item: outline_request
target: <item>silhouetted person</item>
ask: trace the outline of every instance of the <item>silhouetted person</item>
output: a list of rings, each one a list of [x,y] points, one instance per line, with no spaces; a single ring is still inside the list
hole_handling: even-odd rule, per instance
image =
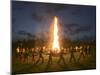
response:
[[[64,50],[61,50],[60,55],[58,62],[58,65],[61,61],[65,64],[66,64],[65,61],[63,54],[64,56]]]
[[[35,62],[35,53],[36,53],[33,47],[32,49],[32,62],[36,63]]]
[[[22,49],[23,53],[23,63],[25,60],[25,48]]]
[[[43,49],[41,48],[39,52],[39,58],[36,63],[38,63],[41,59],[42,62],[40,63],[44,63],[44,58],[42,54],[43,54]]]
[[[88,56],[88,50],[87,46],[84,46],[84,55],[85,57]]]
[[[19,53],[21,62],[23,63],[24,59],[24,55],[23,48],[20,48],[20,52]]]
[[[82,56],[84,60],[85,58],[85,51],[86,53],[85,47],[81,47],[80,52],[80,54],[78,60],[79,62],[81,58],[82,60]]]
[[[25,57],[27,64],[29,61],[29,49],[27,48],[25,52]]]
[[[52,64],[52,51],[50,50],[48,62],[48,64]]]
[[[90,50],[90,46],[88,44],[86,48],[87,50],[87,55],[88,57],[91,53]]]
[[[70,57],[69,62],[73,62],[72,61],[76,62],[76,60],[74,54],[75,50],[72,46],[69,51],[70,51]]]
[[[19,47],[16,48],[17,56],[18,61],[20,61],[20,51]]]
[[[45,71],[49,70],[47,69],[50,68],[50,64],[52,64],[52,52],[53,51],[49,50],[48,55],[49,55],[47,64],[45,70]]]
[[[90,54],[90,46],[88,45],[86,46],[85,47],[85,51],[84,49],[85,57],[86,59],[86,55],[88,58]]]

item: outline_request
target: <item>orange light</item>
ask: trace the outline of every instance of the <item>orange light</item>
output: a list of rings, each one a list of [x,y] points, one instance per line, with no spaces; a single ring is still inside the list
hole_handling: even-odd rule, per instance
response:
[[[18,54],[20,52],[19,47],[16,49],[17,51]]]
[[[58,29],[58,19],[55,15],[54,20],[54,26],[53,39],[53,51],[56,51],[58,54],[60,52],[59,43],[59,42]]]

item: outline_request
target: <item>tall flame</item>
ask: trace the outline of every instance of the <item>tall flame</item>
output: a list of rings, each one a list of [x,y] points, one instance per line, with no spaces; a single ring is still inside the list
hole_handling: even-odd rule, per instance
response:
[[[58,19],[55,15],[54,20],[54,30],[53,35],[54,33],[53,40],[53,50],[56,50],[58,53],[60,49],[59,48],[59,42],[58,29]]]

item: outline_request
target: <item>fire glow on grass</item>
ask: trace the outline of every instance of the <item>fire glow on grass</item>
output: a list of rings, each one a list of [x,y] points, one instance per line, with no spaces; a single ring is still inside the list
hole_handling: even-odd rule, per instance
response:
[[[58,19],[55,15],[54,20],[54,26],[53,39],[53,51],[59,53],[60,52],[59,41],[58,28]]]

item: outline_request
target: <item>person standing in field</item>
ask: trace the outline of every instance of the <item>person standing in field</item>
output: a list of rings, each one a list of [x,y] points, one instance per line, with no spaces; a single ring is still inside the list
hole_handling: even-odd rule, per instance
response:
[[[25,55],[25,59],[28,64],[29,62],[29,48],[26,48]]]
[[[40,60],[42,64],[43,63],[44,63],[43,51],[42,47],[39,51],[39,58],[36,63],[38,63]]]
[[[61,61],[65,64],[63,65],[67,64],[65,62],[64,55],[64,51],[65,50],[61,49],[60,56],[58,61],[58,65]]]
[[[36,63],[35,62],[35,53],[36,53],[34,48],[32,48],[32,62]]]
[[[52,64],[52,51],[50,49],[49,54],[48,64]]]
[[[69,49],[70,54],[69,63],[75,62],[76,64],[75,54],[74,56],[75,50],[71,45],[70,51]]]
[[[17,59],[20,60],[19,57],[20,59],[19,52],[19,47],[16,48],[17,55]]]
[[[78,60],[79,62],[81,58],[82,60],[82,58],[85,59],[86,55],[86,50],[85,46],[81,47],[83,46],[80,46],[80,54]]]

